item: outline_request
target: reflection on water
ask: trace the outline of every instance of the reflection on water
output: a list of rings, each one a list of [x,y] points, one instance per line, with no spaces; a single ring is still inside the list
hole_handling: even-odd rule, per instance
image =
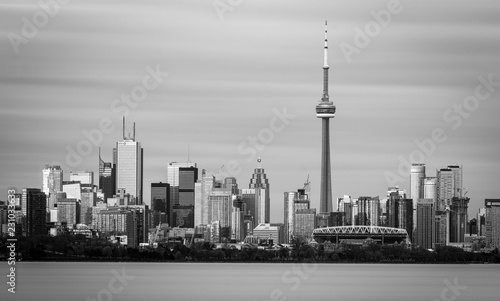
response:
[[[8,293],[6,282],[2,282],[0,294],[1,300],[156,300],[305,300],[309,297],[318,297],[322,300],[453,300],[499,300],[500,293],[499,284],[500,266],[487,264],[473,265],[363,264],[291,264],[179,263],[46,263],[18,262],[17,267],[17,291],[15,295]],[[7,265],[2,263],[2,270],[7,272]]]

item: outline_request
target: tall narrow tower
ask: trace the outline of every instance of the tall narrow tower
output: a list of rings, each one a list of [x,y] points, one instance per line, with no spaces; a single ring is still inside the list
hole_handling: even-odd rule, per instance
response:
[[[328,88],[328,71],[329,69],[327,57],[328,52],[327,39],[327,23],[325,20],[325,34],[324,55],[323,78],[323,96],[320,103],[316,107],[316,117],[322,119],[322,148],[321,171],[320,212],[333,212],[332,203],[331,170],[330,154],[329,123],[329,119],[335,117],[335,113],[336,109],[333,102],[329,101]]]

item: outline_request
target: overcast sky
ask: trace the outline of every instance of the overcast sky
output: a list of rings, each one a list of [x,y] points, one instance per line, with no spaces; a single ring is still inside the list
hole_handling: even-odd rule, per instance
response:
[[[102,156],[105,161],[112,161],[112,149],[121,136],[121,111],[111,105],[124,94],[140,90],[148,67],[169,73],[157,87],[150,90],[143,101],[129,105],[128,126],[136,121],[136,137],[144,149],[144,198],[149,204],[150,182],[166,181],[167,163],[187,161],[189,144],[191,161],[216,174],[222,165],[232,166],[240,188],[247,188],[257,157],[253,156],[247,137],[261,135],[256,155],[260,156],[271,186],[271,222],[283,222],[283,193],[301,188],[309,174],[311,183],[311,206],[319,209],[321,122],[315,115],[315,107],[322,95],[322,77],[324,21],[329,21],[330,98],[337,107],[336,116],[330,123],[333,197],[387,196],[388,174],[398,176],[397,185],[409,190],[409,174],[397,172],[402,159],[409,160],[410,154],[418,149],[415,140],[432,139],[432,132],[442,130],[434,151],[413,159],[427,165],[427,176],[435,176],[436,169],[451,164],[463,165],[465,186],[471,199],[469,214],[475,214],[486,198],[500,198],[500,122],[498,118],[500,107],[500,3],[496,1],[401,1],[399,5],[386,1],[293,1],[289,0],[215,1],[73,1],[61,6],[48,18],[36,1],[11,1],[0,3],[0,118],[1,134],[0,199],[6,200],[8,187],[41,187],[44,164],[61,163],[67,180],[70,170],[98,170],[98,151],[96,146],[76,165],[67,163],[68,148],[75,149],[87,139],[81,131],[97,129],[102,120],[110,119],[115,130],[103,134]],[[292,116],[283,127],[279,121],[274,122],[276,111]],[[377,21],[372,12],[387,11]],[[25,20],[36,23],[34,35]],[[460,114],[453,108],[465,104]],[[494,82],[476,89],[483,81]]]

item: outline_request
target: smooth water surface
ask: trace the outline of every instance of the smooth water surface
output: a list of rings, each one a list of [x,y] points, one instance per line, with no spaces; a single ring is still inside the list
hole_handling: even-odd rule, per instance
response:
[[[306,300],[313,297],[319,300],[469,300],[500,300],[500,265],[485,264],[467,265],[376,264],[317,264],[197,263],[117,263],[35,262],[17,262],[17,280],[16,294],[7,293],[6,280],[0,284],[0,300],[129,300],[134,301],[163,300]],[[3,261],[0,268],[5,280],[8,267]]]

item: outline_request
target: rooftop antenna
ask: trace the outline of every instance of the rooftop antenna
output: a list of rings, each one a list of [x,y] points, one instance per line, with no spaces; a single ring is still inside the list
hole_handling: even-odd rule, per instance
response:
[[[257,167],[260,168],[261,168],[261,159],[259,156],[257,160],[258,164]]]
[[[123,119],[122,134],[123,140],[125,140],[125,115],[123,115],[123,116],[122,120]]]
[[[136,139],[135,132],[136,134],[135,129],[135,121],[133,124],[133,141],[137,140]]]

